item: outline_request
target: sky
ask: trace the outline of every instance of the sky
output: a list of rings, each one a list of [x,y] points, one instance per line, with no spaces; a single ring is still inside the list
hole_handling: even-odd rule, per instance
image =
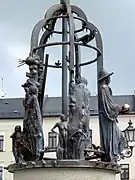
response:
[[[80,7],[86,14],[90,22],[97,26],[101,33],[103,41],[104,51],[103,50],[104,58],[104,67],[107,71],[111,72],[115,72],[112,77],[112,81],[111,86],[114,94],[133,94],[135,87],[134,79],[135,75],[135,34],[134,36],[135,28],[135,0],[115,0],[111,1],[105,0],[70,0],[72,5],[73,4]],[[30,0],[0,0],[1,3],[0,8],[0,78],[4,78],[4,89],[6,92],[6,97],[24,97],[24,91],[21,85],[25,82],[26,78],[25,74],[28,70],[27,66],[25,66],[18,68],[18,59],[24,59],[28,56],[30,48],[30,41],[31,33],[32,29],[37,22],[43,18],[46,11],[53,5],[60,2],[57,0],[40,0],[36,1]],[[51,96],[61,96],[61,72],[53,69],[49,69],[48,71],[46,88],[45,93]],[[88,87],[92,95],[95,95],[97,91],[96,88],[96,63],[94,64],[82,69],[82,75],[86,77],[88,81]],[[54,62],[60,59],[61,49],[56,48],[49,49],[50,58],[49,60],[50,64],[54,64]],[[83,62],[90,59],[95,56],[91,50],[82,48],[81,57]],[[53,36],[54,40],[62,40],[57,36]],[[0,80],[0,89],[2,88],[2,84]]]

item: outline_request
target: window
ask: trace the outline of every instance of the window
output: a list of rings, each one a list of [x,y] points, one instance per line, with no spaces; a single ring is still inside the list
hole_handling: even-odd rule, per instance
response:
[[[3,180],[3,169],[4,168],[0,167],[0,180]]]
[[[90,147],[92,144],[92,129],[89,129],[90,137]]]
[[[129,164],[121,164],[121,180],[129,180]]]
[[[49,132],[48,135],[48,148],[51,149],[55,149],[57,145],[57,133],[55,132]]]
[[[0,135],[0,151],[4,151],[4,136],[2,135]]]

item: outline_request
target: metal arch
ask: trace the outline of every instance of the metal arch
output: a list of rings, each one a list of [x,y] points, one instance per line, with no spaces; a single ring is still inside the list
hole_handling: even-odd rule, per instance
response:
[[[60,11],[63,11],[63,6],[60,4],[59,4],[52,6],[46,13],[44,19],[43,19],[37,23],[34,27],[32,31],[31,40],[30,50],[31,52],[33,48],[38,46],[38,42],[39,34],[41,30],[45,25],[48,19],[51,18],[56,14],[56,15],[60,15],[62,12]],[[51,24],[55,25],[56,20],[53,20],[50,24],[51,26]],[[52,28],[53,30],[53,27]]]
[[[63,9],[63,5],[60,4],[52,6],[46,13],[45,16],[45,22],[43,26],[44,27],[48,19],[53,17],[55,15],[60,15],[62,13]],[[46,43],[48,39],[53,33],[53,32],[55,25],[57,19],[50,21],[49,25],[48,23],[49,28],[51,28],[51,32],[47,31],[45,31],[40,40],[39,46],[41,46],[41,45]],[[38,96],[41,112],[42,110],[43,104],[43,100],[45,85],[45,83],[41,83],[41,90],[40,88],[41,94],[40,92]],[[38,55],[39,55],[42,62],[43,64],[44,62],[44,57],[45,47],[38,50]],[[42,81],[43,78],[45,78],[44,81],[46,81],[47,72],[47,68],[44,67],[42,74],[38,75],[42,78],[38,80],[41,81]],[[47,60],[48,62],[48,59]]]
[[[55,5],[50,8],[45,15],[45,18],[43,22],[42,21],[42,26],[39,27],[39,29],[43,28],[45,26],[48,19],[48,18],[52,18],[55,15],[59,15],[63,12],[61,12],[63,8],[64,7],[60,4],[56,5]],[[52,32],[46,31],[45,32],[42,36],[40,40],[39,46],[40,46],[45,43],[46,43],[48,39],[51,35],[53,32],[55,25],[57,19],[51,21],[49,21],[51,22],[47,25],[51,28]],[[43,83],[41,82],[41,88],[38,96],[41,112],[42,110],[43,104],[43,100],[44,92],[43,94],[45,87],[45,83]],[[47,68],[44,67],[42,74],[39,74],[40,80],[39,78],[39,83],[40,81],[44,81],[42,79],[45,78],[44,80],[45,82],[47,73]],[[38,54],[40,56],[40,60],[41,60],[43,64],[44,62],[44,57],[45,47],[41,49],[39,49]],[[37,42],[37,47],[38,45],[38,35],[36,34],[37,39],[36,43],[33,45],[35,45]],[[34,47],[30,49],[32,50],[33,52],[33,50],[35,46],[32,46]],[[48,62],[48,57],[47,60]],[[40,33],[40,30],[39,31]]]
[[[95,27],[92,23],[88,22],[87,23],[86,28],[88,28],[90,30],[97,30],[97,33],[95,37],[96,43],[97,48],[101,50],[102,54],[99,58],[97,64],[97,72],[101,71],[103,68],[103,47],[101,35],[99,31],[96,26]]]
[[[73,12],[82,17],[86,20],[86,26],[85,28],[92,30],[96,29],[98,33],[95,38],[96,38],[96,45],[103,53],[102,41],[100,33],[96,27],[91,23],[87,22],[87,18],[86,16],[81,9],[76,7],[77,6],[71,6],[67,4],[66,3],[67,10],[69,17],[70,36],[70,59],[72,59],[71,63],[70,64],[70,68],[72,67],[73,70],[74,66],[74,45],[75,45],[76,50],[80,47],[76,44],[74,44],[74,39],[75,38],[74,33],[74,29],[73,24],[74,26],[73,18],[72,14]],[[58,14],[59,15],[61,14],[63,9],[63,5],[61,4],[54,6],[48,10],[45,16],[45,20],[42,20],[42,22],[39,22],[40,26],[41,27],[35,26],[35,30],[37,27],[38,31],[39,33],[41,29],[41,28],[46,24],[44,23],[48,21],[46,20],[53,16]],[[46,31],[45,32],[42,36],[40,40],[40,45],[38,46],[42,46],[45,42],[46,43],[48,39],[53,32],[54,31],[50,32]],[[43,63],[44,59],[44,55],[45,47],[38,50],[38,54],[39,54],[42,61]],[[95,59],[89,62],[87,62],[80,64],[79,62],[79,68],[84,65],[90,64],[96,61],[97,59]],[[56,21],[53,21],[48,25],[53,27],[50,28],[53,30]],[[103,59],[103,55],[99,56],[101,57],[98,57],[98,61],[101,61],[101,63]],[[77,59],[77,55],[79,57],[76,52],[76,61],[78,61]],[[38,40],[38,36],[39,35],[35,36]],[[35,47],[35,43],[33,47]],[[71,79],[73,78],[72,76]],[[35,32],[37,32],[36,30]],[[36,40],[35,42],[37,42]]]
[[[88,22],[87,17],[83,10],[78,7],[77,6],[71,5],[71,9],[72,13],[74,13],[85,20],[87,23],[87,20]]]
[[[49,27],[50,24],[55,25],[55,24],[57,20],[57,19],[52,20],[48,23],[47,24],[48,19],[58,15],[61,15],[64,11],[64,6],[61,4],[57,4],[53,6],[52,6],[46,13],[44,17],[46,19],[46,23],[45,23],[44,27],[48,25]]]
[[[40,40],[39,45],[40,46],[44,44],[46,44],[46,43],[48,39],[49,37],[50,39],[50,37],[53,33],[54,32],[46,31],[45,31],[42,36]],[[40,60],[41,60],[43,64],[44,62],[44,53],[45,49],[44,48],[40,48],[38,51],[38,55],[40,56]],[[50,26],[51,26],[51,25],[50,24]]]
[[[36,26],[34,28],[32,33],[32,37],[38,37],[38,34],[36,29],[38,29],[38,32],[40,32],[40,31],[45,23],[49,18],[54,16],[54,14],[58,11],[63,11],[64,9],[62,4],[58,4],[54,5],[50,8],[49,9],[44,16],[45,19],[41,20],[43,22],[38,22]],[[71,12],[76,14],[87,22],[87,17],[85,13],[78,7],[73,5],[71,5]],[[48,31],[44,31],[46,32],[42,35],[40,42],[40,44],[39,45],[44,44],[48,41],[47,40],[53,32],[51,32],[49,33]],[[37,47],[38,46],[38,40],[37,38],[33,44],[33,42],[31,39],[31,49],[32,51],[33,47]],[[39,50],[38,54],[40,55],[42,61],[43,63],[44,54],[43,50]],[[49,25],[52,26],[52,24]],[[50,28],[53,29],[53,27]],[[35,38],[30,38],[33,39]],[[42,23],[42,27],[41,26]]]
[[[50,8],[49,9],[45,14],[44,17],[46,20],[49,19],[49,18],[55,16],[53,15],[59,11],[63,11],[64,9],[62,4],[57,4],[55,5],[54,5]],[[82,17],[87,23],[87,17],[85,13],[78,7],[73,5],[71,5],[71,12],[74,13],[80,17]]]
[[[102,117],[101,116],[101,112],[100,114],[101,110],[101,106],[100,101],[99,90],[100,86],[98,82],[98,76],[99,72],[103,69],[103,47],[101,35],[99,31],[92,23],[88,22],[87,24],[87,28],[90,29],[96,29],[97,31],[96,38],[95,36],[96,41],[96,45],[102,52],[102,54],[99,58],[98,56],[97,67],[97,85],[98,99],[98,104],[99,118],[99,125],[101,125]]]
[[[38,45],[39,34],[45,22],[45,19],[43,19],[37,23],[34,27],[32,31],[31,40],[30,48],[30,52],[32,52],[33,48],[37,47]]]
[[[53,15],[59,11],[63,11],[64,9],[62,4],[57,4],[55,5],[54,5],[48,9],[49,10],[45,13],[44,17],[46,20],[49,19],[49,18],[55,16]]]

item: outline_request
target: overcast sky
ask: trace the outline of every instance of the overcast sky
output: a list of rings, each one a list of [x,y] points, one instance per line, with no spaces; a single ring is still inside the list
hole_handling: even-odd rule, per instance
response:
[[[102,35],[104,48],[104,66],[109,72],[114,71],[115,73],[112,77],[112,81],[111,85],[114,94],[133,94],[135,87],[135,83],[134,79],[135,75],[135,32],[135,0],[115,0],[111,1],[105,0],[71,0],[71,3],[76,5],[82,8],[85,12],[89,20],[97,26],[100,31]],[[4,77],[4,88],[7,94],[6,97],[17,97],[24,96],[23,88],[21,88],[21,84],[25,83],[25,74],[27,70],[27,66],[17,68],[19,58],[26,58],[29,53],[30,37],[33,26],[40,20],[43,18],[46,11],[49,7],[60,2],[57,0],[40,0],[36,1],[30,0],[0,0],[0,56],[0,77]],[[46,89],[46,93],[50,96],[61,96],[61,73],[57,70],[49,70],[47,84]],[[89,85],[88,85],[90,92],[91,90],[92,95],[96,94],[96,64],[90,66],[85,69],[83,67],[83,75],[87,77]],[[58,60],[60,56],[61,50],[56,48],[52,48],[54,49],[49,50],[50,56],[50,63],[53,63]],[[90,59],[92,51],[82,49],[82,62]],[[59,37],[53,37],[57,39]],[[0,90],[1,88],[1,82],[0,84]]]

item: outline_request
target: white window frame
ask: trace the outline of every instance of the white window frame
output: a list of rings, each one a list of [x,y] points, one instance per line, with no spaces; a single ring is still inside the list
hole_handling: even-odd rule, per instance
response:
[[[4,164],[0,164],[0,167],[2,167],[2,180],[4,180]]]
[[[128,175],[129,177],[128,178],[130,179],[130,167],[129,163],[122,163],[121,165],[121,169],[126,170],[128,170]],[[124,168],[125,165],[129,167],[128,168]],[[122,166],[123,166],[123,167],[122,168]]]
[[[0,136],[3,136],[3,151],[0,151],[0,153],[5,152],[5,141],[6,137],[5,139],[5,133],[4,132],[0,132]]]

